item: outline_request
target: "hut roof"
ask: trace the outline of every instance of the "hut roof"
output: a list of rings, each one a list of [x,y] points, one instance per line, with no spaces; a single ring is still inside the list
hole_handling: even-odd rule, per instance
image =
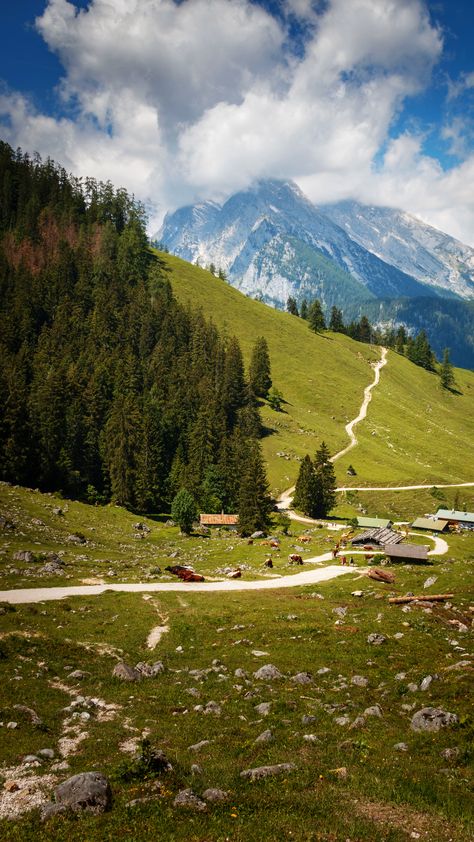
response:
[[[436,515],[437,518],[444,519],[448,521],[456,521],[462,523],[470,524],[474,524],[474,513],[470,512],[464,512],[452,510],[443,509],[439,509]]]
[[[236,526],[239,521],[238,515],[234,514],[200,514],[200,524],[208,526]]]
[[[351,544],[375,544],[379,545],[396,544],[403,540],[403,535],[400,533],[388,528],[373,528],[366,531],[352,540]]]
[[[412,527],[423,530],[428,530],[438,532],[442,532],[446,528],[448,524],[448,520],[443,520],[436,518],[421,518],[421,517],[412,522]]]
[[[358,525],[359,527],[368,528],[386,528],[390,527],[392,522],[388,519],[363,517],[357,517]]]
[[[384,547],[385,554],[393,558],[402,558],[423,559],[427,559],[428,551],[428,547],[423,545],[411,544],[405,544],[401,545],[389,545]]]

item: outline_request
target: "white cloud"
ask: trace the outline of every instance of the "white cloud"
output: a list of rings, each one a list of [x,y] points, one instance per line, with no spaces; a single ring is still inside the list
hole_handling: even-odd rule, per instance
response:
[[[406,98],[423,89],[442,51],[442,37],[430,23],[423,0],[330,0],[325,4],[302,0],[284,0],[279,21],[249,0],[187,0],[178,4],[170,0],[91,0],[89,7],[78,12],[68,0],[51,0],[36,24],[48,47],[58,55],[65,69],[59,92],[71,116],[56,119],[35,112],[21,95],[4,95],[0,102],[7,141],[55,158],[76,173],[108,179],[159,205],[157,213],[195,199],[222,196],[247,185],[253,178],[269,176],[295,179],[314,201],[330,201],[349,196],[399,206],[416,213],[426,212],[428,221],[442,220],[446,230],[474,244],[473,201],[463,183],[471,169],[469,160],[446,175],[435,160],[423,155],[420,138],[404,136],[390,143],[390,129]],[[290,27],[296,16],[307,29],[303,55],[291,49]],[[387,145],[383,165],[373,163]]]

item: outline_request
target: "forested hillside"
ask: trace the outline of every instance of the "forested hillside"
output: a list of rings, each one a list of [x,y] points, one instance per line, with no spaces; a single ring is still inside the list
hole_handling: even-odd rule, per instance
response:
[[[52,162],[32,159],[0,142],[1,219],[0,224],[0,476],[7,481],[66,493],[92,502],[112,499],[145,512],[167,509],[177,491],[185,485],[204,509],[235,508],[246,473],[262,470],[259,446],[260,422],[257,407],[246,382],[239,343],[232,337],[223,338],[201,313],[176,302],[161,261],[148,252],[143,210],[126,192],[95,181],[74,179]]]

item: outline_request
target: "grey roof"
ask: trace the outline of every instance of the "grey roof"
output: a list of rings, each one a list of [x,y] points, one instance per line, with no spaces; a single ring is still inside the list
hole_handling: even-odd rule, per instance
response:
[[[415,528],[425,530],[429,530],[437,532],[441,532],[445,529],[448,524],[448,520],[442,520],[435,518],[424,518],[420,517],[412,523],[412,527]]]
[[[402,534],[388,528],[373,528],[366,531],[352,540],[351,544],[375,544],[379,545],[394,544],[398,543],[404,539]]]
[[[474,524],[474,513],[470,512],[464,512],[452,510],[443,509],[439,509],[436,515],[437,518],[444,519],[450,521],[458,521],[462,523],[470,523]]]
[[[401,545],[389,545],[384,547],[385,553],[391,557],[400,558],[427,559],[428,547],[423,545],[411,544],[405,544]]]

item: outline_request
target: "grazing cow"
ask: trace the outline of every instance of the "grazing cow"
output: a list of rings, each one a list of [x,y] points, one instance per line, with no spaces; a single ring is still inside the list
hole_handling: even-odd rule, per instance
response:
[[[179,576],[181,572],[185,571],[191,572],[188,567],[187,567],[180,565],[175,565],[171,566],[167,566],[164,570],[171,573],[174,575]]]
[[[232,579],[234,579],[241,578],[242,574],[240,568],[237,568],[237,569],[227,574],[227,578]]]
[[[264,563],[264,566],[268,568],[273,568],[273,562],[271,557],[270,557],[266,559]]]
[[[247,542],[248,545],[253,545],[253,539],[249,538]]]
[[[301,556],[297,554],[293,553],[289,555],[289,561],[291,565],[292,563],[301,565],[303,564],[303,560]]]
[[[277,541],[271,541],[270,543],[270,547],[274,549],[279,549],[280,547],[279,542]]]
[[[301,535],[303,536],[298,536],[297,541],[303,543],[310,543],[312,539],[310,538],[312,537],[305,535]]]

